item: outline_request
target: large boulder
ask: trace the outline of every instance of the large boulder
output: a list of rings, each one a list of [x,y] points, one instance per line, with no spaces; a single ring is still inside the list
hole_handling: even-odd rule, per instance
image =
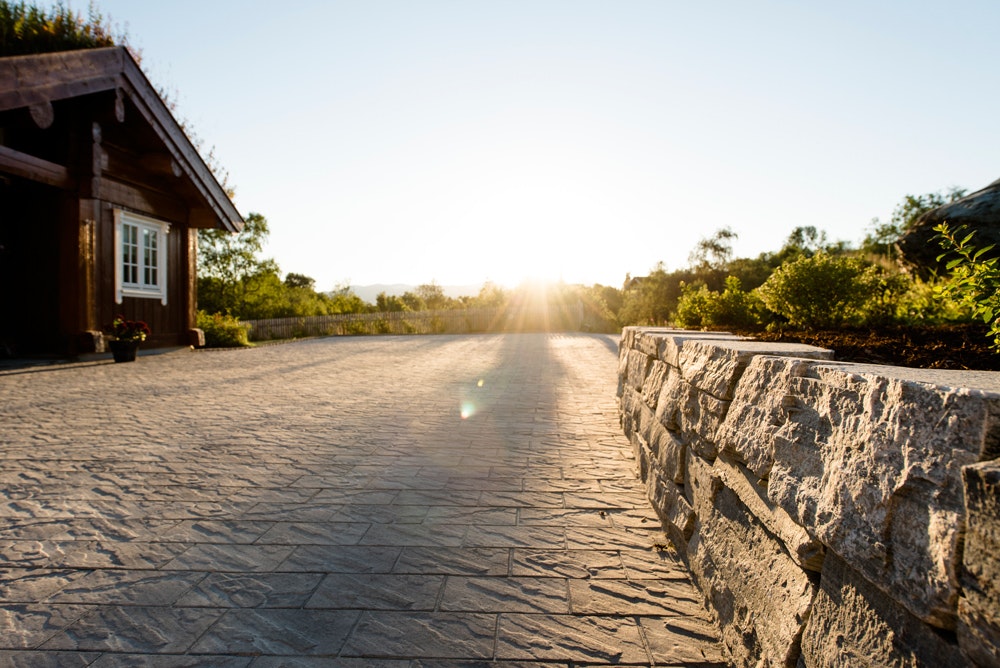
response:
[[[993,244],[997,245],[993,252],[983,257],[1000,256],[1000,179],[985,187],[956,201],[931,210],[919,217],[912,227],[896,243],[903,260],[925,275],[932,270],[945,275],[945,262],[938,262],[936,258],[944,252],[934,238],[937,234],[933,228],[945,221],[953,228],[964,225],[976,233],[972,241],[977,248]]]

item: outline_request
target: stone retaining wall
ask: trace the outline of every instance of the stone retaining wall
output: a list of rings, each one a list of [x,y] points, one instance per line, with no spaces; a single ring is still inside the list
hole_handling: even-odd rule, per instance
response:
[[[653,328],[625,328],[620,344],[619,393],[622,425],[634,448],[640,476],[667,532],[718,619],[731,659],[738,666],[1000,666],[1000,373],[939,371],[835,362],[831,351],[803,345],[750,341],[727,334]]]

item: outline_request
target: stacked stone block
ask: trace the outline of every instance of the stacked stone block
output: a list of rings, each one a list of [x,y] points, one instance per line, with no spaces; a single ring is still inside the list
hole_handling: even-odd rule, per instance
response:
[[[623,428],[634,448],[639,474],[671,540],[688,565],[718,621],[734,663],[747,666],[928,665],[998,665],[1000,509],[1000,374],[947,372],[832,362],[833,352],[809,346],[743,340],[727,334],[626,327],[621,340],[619,393]]]

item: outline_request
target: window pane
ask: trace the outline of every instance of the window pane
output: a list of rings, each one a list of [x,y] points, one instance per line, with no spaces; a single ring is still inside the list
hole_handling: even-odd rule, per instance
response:
[[[165,286],[161,285],[160,263],[167,261],[167,246],[160,252],[161,235],[167,230],[166,226],[161,227],[152,221],[133,222],[132,217],[123,213],[124,218],[120,223],[121,286],[128,288],[126,295],[151,297],[158,296],[165,300]]]
[[[123,282],[133,284],[138,284],[138,226],[127,224],[122,224],[122,264]]]

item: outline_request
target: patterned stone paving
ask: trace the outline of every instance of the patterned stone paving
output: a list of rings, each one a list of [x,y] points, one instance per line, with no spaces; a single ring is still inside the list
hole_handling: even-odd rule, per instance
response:
[[[716,631],[634,477],[630,447],[619,429],[615,402],[616,336],[520,334],[481,336],[333,338],[246,350],[142,356],[134,365],[99,362],[0,369],[0,666],[333,666],[384,668],[437,668],[605,665],[724,666]]]

